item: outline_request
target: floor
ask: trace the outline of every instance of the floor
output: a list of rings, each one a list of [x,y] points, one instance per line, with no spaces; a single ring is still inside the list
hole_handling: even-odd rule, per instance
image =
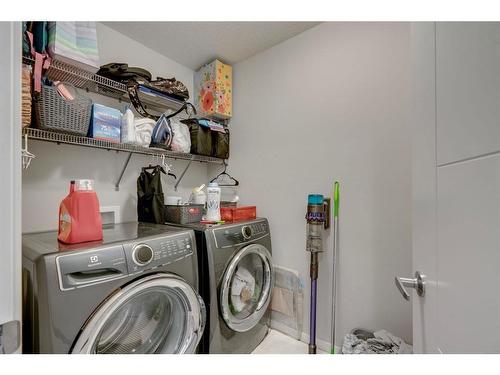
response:
[[[271,330],[264,340],[251,354],[308,354],[308,345],[301,341],[295,339],[275,330]],[[318,354],[328,354],[321,350],[318,350]]]

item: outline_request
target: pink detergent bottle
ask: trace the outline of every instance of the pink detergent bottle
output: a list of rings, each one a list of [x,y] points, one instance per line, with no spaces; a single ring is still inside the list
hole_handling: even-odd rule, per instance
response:
[[[99,201],[97,195],[93,189],[93,180],[83,179],[79,180],[71,181],[69,195],[64,198],[60,205],[59,214],[59,224],[58,237],[59,241],[69,244],[102,240],[103,236],[101,217],[99,207]]]

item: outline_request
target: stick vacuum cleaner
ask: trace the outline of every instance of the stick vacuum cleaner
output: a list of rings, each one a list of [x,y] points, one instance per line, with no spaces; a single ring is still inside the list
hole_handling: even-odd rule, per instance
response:
[[[318,194],[312,194],[308,196],[308,202],[306,218],[307,224],[307,230],[306,249],[310,254],[310,269],[311,287],[310,310],[310,329],[309,354],[316,354],[316,330],[317,282],[319,266],[318,254],[323,251],[323,230],[329,228],[329,224],[330,199]]]

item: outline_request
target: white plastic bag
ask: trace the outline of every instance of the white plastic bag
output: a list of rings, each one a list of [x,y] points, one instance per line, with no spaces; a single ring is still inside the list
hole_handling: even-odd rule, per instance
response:
[[[170,123],[173,133],[173,137],[171,146],[171,150],[176,152],[189,153],[191,148],[191,140],[190,136],[189,127],[181,122],[175,118],[170,119]]]
[[[121,143],[132,144],[136,143],[136,135],[134,121],[134,115],[130,107],[127,107],[122,117],[121,130]]]
[[[254,294],[255,290],[256,283],[255,279],[251,273],[244,267],[240,266],[235,273],[235,275],[233,278],[231,288],[231,300],[233,307],[236,312],[241,312],[245,307]]]

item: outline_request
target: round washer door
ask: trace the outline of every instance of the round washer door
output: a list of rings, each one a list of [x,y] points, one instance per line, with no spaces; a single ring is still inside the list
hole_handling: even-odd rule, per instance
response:
[[[101,304],[84,326],[72,350],[74,354],[82,353],[111,354],[184,353],[194,353],[197,345],[202,335],[205,323],[205,306],[200,296],[182,279],[174,275],[159,273],[142,278],[121,289]]]
[[[224,273],[220,290],[220,305],[222,318],[231,329],[238,332],[244,332],[253,328],[265,314],[271,299],[271,292],[274,285],[274,271],[271,254],[265,247],[259,244],[252,244],[241,249],[231,260]]]

